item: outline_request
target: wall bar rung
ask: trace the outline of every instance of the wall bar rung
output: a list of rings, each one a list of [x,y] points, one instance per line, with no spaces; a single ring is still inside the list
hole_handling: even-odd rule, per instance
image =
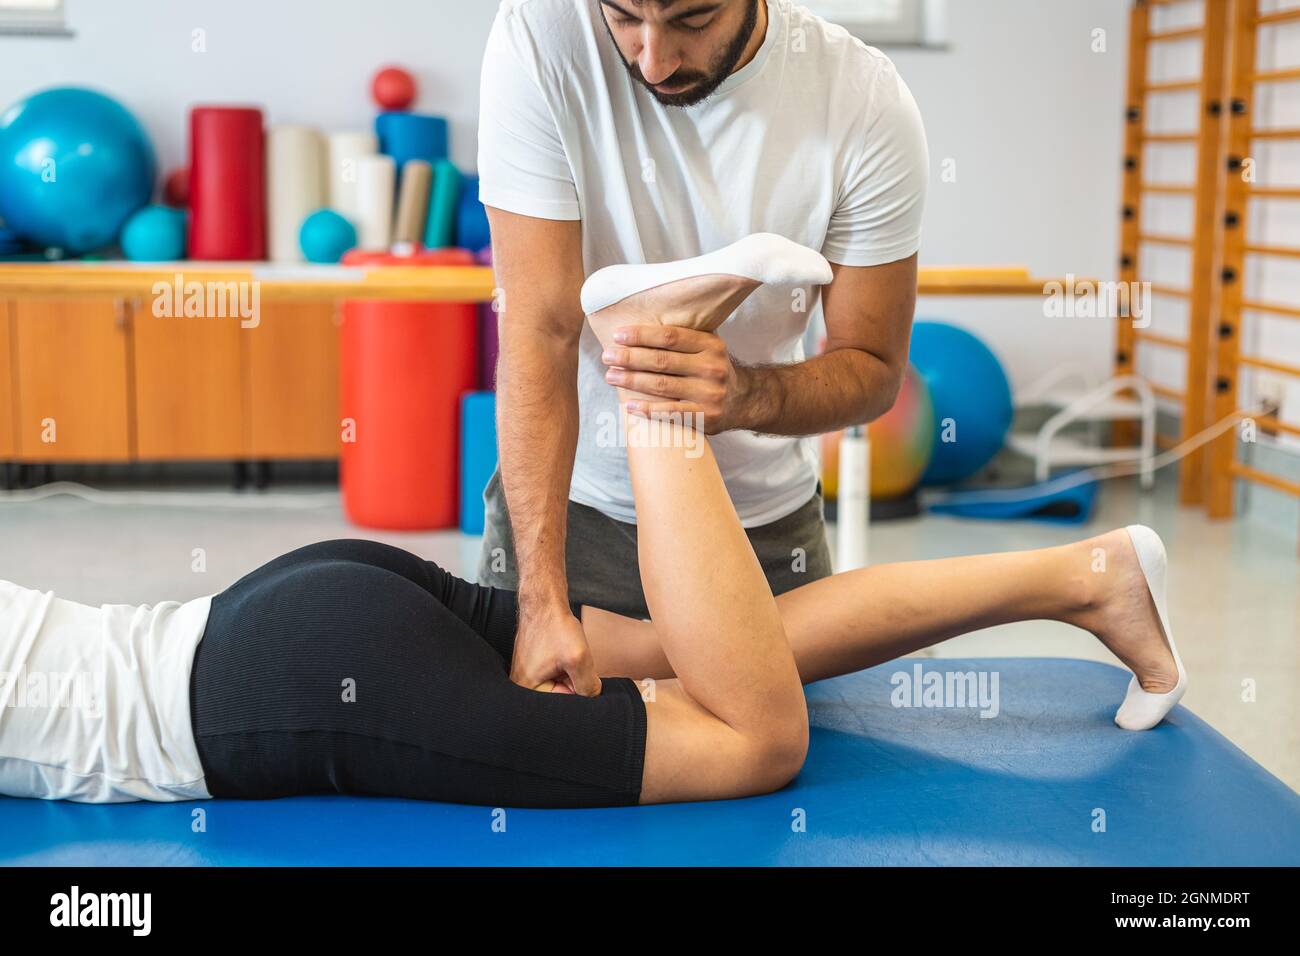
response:
[[[1160,284],[1152,283],[1149,287],[1154,294],[1170,297],[1187,299],[1191,297],[1191,290]]]
[[[1148,382],[1149,386],[1154,394],[1160,397],[1173,401],[1181,402],[1184,397],[1183,393],[1172,388],[1152,382]]]
[[[1259,427],[1267,433],[1273,433],[1282,432],[1300,437],[1300,427],[1277,419],[1275,415],[1254,415],[1244,410],[1241,415],[1246,418],[1252,418],[1258,423]]]
[[[1242,365],[1285,374],[1300,378],[1300,367],[1255,356],[1239,355],[1238,362]]]
[[[1249,244],[1243,247],[1246,253],[1257,255],[1284,258],[1300,258],[1300,248],[1258,244]]]
[[[1300,128],[1275,128],[1271,129],[1255,129],[1250,131],[1250,137],[1257,140],[1262,139],[1300,139]]]
[[[1149,233],[1143,233],[1139,235],[1139,241],[1165,245],[1188,246],[1192,244],[1193,240],[1189,237]]]
[[[1300,67],[1276,70],[1259,71],[1249,75],[1250,82],[1259,83],[1287,82],[1300,80]]]
[[[1235,477],[1259,483],[1293,495],[1300,496],[1300,482],[1290,481],[1245,465],[1235,459],[1230,466],[1230,471]]]
[[[1169,336],[1144,330],[1135,330],[1135,336],[1141,341],[1172,348],[1185,349],[1188,345],[1187,340],[1182,340]]]
[[[1196,187],[1192,185],[1169,184],[1155,183],[1144,183],[1141,188],[1146,192],[1161,194],[1186,195],[1196,195]],[[1300,195],[1300,189],[1296,191]]]
[[[1251,300],[1242,300],[1241,309],[1294,318],[1300,317],[1300,307],[1288,306]]]
[[[1190,133],[1170,133],[1166,132],[1156,133],[1144,132],[1141,138],[1144,143],[1185,143],[1190,144],[1197,143],[1199,139],[1199,134],[1194,132]]]
[[[1193,91],[1200,91],[1202,84],[1200,79],[1189,79],[1191,80],[1165,81],[1145,84],[1142,91],[1149,94],[1158,94]]]
[[[1204,32],[1203,26],[1197,26],[1150,33],[1146,36],[1149,42],[1160,42],[1175,41],[1202,36]]]
[[[1253,22],[1257,25],[1261,25],[1265,26],[1300,20],[1300,7],[1286,9],[1258,15]]]
[[[1300,187],[1253,186],[1248,191],[1248,196],[1252,198],[1272,198],[1300,200]]]

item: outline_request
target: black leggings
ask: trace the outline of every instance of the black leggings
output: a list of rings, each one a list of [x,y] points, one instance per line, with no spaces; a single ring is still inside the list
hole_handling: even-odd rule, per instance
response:
[[[190,689],[193,730],[209,791],[214,797],[263,798],[326,793],[390,796],[497,806],[536,807],[590,807],[636,804],[640,795],[647,717],[638,686],[625,678],[606,678],[599,698],[536,692],[513,684],[508,675],[516,631],[515,593],[471,584],[401,549],[370,541],[337,539],[300,548],[257,569],[214,598],[206,630],[195,656]]]

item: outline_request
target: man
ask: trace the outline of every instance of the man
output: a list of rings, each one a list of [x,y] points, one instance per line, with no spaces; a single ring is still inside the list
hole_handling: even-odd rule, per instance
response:
[[[915,102],[887,58],[787,0],[503,0],[489,39],[482,72],[478,167],[492,232],[502,326],[498,380],[500,468],[486,490],[487,522],[478,580],[519,590],[520,612],[512,678],[528,687],[554,679],[585,695],[600,691],[571,601],[647,617],[637,568],[635,511],[612,383],[656,397],[637,413],[685,412],[702,420],[741,520],[775,594],[830,574],[813,435],[874,419],[892,406],[904,372],[916,286],[916,257],[928,167],[924,133]],[[713,251],[755,232],[772,232],[822,252],[833,265],[834,279],[820,294],[827,332],[825,354],[805,359],[802,344],[817,290],[760,290],[715,335],[655,326],[629,327],[618,346],[604,351],[585,323],[578,295],[585,277],[606,264],[680,260]]]

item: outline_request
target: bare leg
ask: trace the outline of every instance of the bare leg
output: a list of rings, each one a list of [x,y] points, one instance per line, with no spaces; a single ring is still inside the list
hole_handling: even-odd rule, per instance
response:
[[[1121,529],[1079,542],[1055,548],[875,566],[838,575],[801,587],[776,599],[803,682],[807,683],[873,666],[970,631],[1000,624],[1037,619],[1059,620],[1091,631],[1136,675],[1143,689],[1155,694],[1172,690],[1178,673],[1127,533]],[[582,618],[599,674],[666,676],[673,673],[659,649],[655,626],[588,607]]]
[[[771,590],[738,519],[707,441],[680,423],[645,420],[623,416],[629,439],[628,457],[638,520],[638,550],[643,586],[662,654],[677,679],[657,682],[650,702],[642,802],[729,797],[769,791],[785,784],[801,767],[807,749],[807,713],[798,673]],[[691,322],[689,303],[698,304],[701,326],[722,310],[722,319],[758,284],[729,277],[712,276],[675,283],[603,310],[589,319],[602,344],[611,344],[613,330],[622,325],[647,323],[672,311],[681,325]]]

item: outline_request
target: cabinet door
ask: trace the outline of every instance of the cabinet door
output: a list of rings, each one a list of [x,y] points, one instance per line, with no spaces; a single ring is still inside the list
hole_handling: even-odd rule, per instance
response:
[[[112,299],[33,299],[12,302],[9,323],[17,397],[14,419],[18,460],[35,462],[112,462],[129,460],[132,453],[128,415],[128,326],[126,306]]]
[[[11,303],[0,300],[0,460],[14,458],[16,454],[15,424],[17,395],[12,374],[13,360],[11,341],[12,331]]]
[[[218,458],[233,459],[243,456],[243,399],[240,370],[240,338],[256,330],[242,327],[238,316],[156,315],[146,299],[133,311],[136,453],[141,460],[197,460]]]
[[[338,457],[340,440],[338,367],[339,353],[335,303],[296,303],[274,302],[263,307],[260,325],[243,333],[241,340],[244,350],[245,406],[247,413],[247,455],[252,458],[321,459]]]

